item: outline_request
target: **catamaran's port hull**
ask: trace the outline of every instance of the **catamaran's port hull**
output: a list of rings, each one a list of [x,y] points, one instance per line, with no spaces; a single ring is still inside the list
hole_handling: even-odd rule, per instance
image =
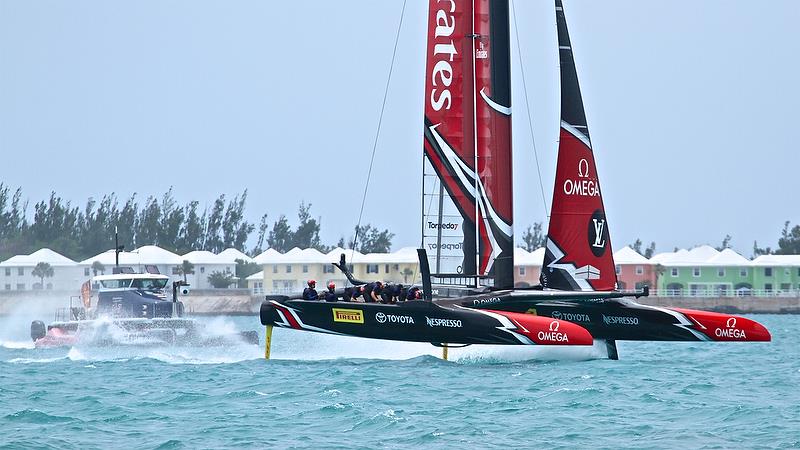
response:
[[[586,329],[597,339],[640,341],[729,341],[748,342],[771,341],[770,333],[764,326],[751,319],[734,315],[687,309],[659,307],[643,305],[629,298],[621,298],[621,293],[583,293],[548,291],[504,291],[457,299],[441,299],[442,303],[455,303],[476,308],[489,308],[493,310],[523,313],[569,321],[580,325]]]
[[[555,319],[511,312],[472,309],[454,305],[443,307],[435,303],[420,301],[403,302],[395,305],[371,303],[309,301],[285,298],[268,300],[262,304],[260,315],[262,324],[300,330],[387,340],[456,344],[535,345],[592,345],[592,335],[579,325]]]

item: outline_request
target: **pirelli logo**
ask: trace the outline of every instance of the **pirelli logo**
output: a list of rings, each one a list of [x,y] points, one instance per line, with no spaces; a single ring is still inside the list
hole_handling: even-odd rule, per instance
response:
[[[363,312],[360,310],[350,309],[332,308],[333,316],[333,320],[336,322],[356,323],[363,324],[364,320]]]

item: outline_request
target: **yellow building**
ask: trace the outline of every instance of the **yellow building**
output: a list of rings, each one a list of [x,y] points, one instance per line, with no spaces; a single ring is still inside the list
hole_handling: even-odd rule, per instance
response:
[[[267,294],[293,294],[301,292],[305,287],[308,280],[316,280],[318,289],[324,289],[327,284],[332,281],[340,288],[349,285],[343,273],[333,266],[333,262],[339,262],[341,253],[345,254],[347,262],[355,278],[367,281],[379,280],[388,282],[410,284],[420,282],[416,249],[408,247],[391,253],[379,253],[363,254],[356,251],[337,248],[325,254],[315,249],[303,249],[295,248],[283,254],[274,250],[270,249],[255,257],[253,261],[263,267],[263,282],[260,290]],[[255,280],[248,280],[248,284],[255,286]]]

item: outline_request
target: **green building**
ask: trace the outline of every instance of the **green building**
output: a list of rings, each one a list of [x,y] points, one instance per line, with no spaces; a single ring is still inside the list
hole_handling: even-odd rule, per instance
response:
[[[752,261],[753,273],[753,280],[754,288],[762,291],[767,295],[800,295],[800,255],[762,255]]]
[[[654,256],[650,261],[656,265],[658,295],[675,296],[712,296],[716,297],[737,296],[796,296],[800,295],[800,255],[765,255],[752,260],[747,259],[730,249],[719,251],[709,246],[705,245],[688,250],[682,250],[672,253],[664,253]]]

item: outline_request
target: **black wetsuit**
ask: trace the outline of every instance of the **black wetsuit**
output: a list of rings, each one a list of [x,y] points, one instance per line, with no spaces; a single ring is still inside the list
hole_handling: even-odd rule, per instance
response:
[[[304,300],[318,300],[319,298],[317,291],[313,288],[309,287],[304,289],[302,296]]]
[[[337,295],[336,295],[334,290],[330,290],[325,291],[324,295],[326,303],[327,302],[336,302],[337,300]]]
[[[407,288],[401,285],[398,285],[398,289],[397,300],[401,302],[406,300],[407,292]]]
[[[382,289],[376,282],[366,284],[364,287],[363,295],[366,303],[371,303],[375,302],[371,294],[374,293],[376,297],[380,297],[382,293]]]

